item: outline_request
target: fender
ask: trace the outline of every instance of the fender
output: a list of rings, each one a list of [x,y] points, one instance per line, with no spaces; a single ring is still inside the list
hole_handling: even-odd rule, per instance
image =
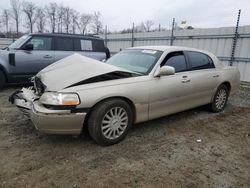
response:
[[[8,77],[9,79],[7,71],[3,65],[1,63],[0,66],[0,70],[2,70],[8,82]]]

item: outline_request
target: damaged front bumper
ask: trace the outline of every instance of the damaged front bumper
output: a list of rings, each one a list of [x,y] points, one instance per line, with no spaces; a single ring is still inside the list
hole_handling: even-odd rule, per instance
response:
[[[35,94],[35,92],[32,87],[28,88],[22,88],[22,90],[14,92],[9,98],[9,102],[16,105],[25,115],[30,116],[30,112],[32,107],[32,103],[36,100],[39,99],[39,96]]]
[[[85,112],[80,112],[74,113],[69,109],[65,110],[61,110],[49,109],[42,105],[39,101],[40,96],[36,95],[36,94],[32,87],[30,88],[23,88],[22,90],[14,92],[9,98],[9,101],[17,106],[23,113],[29,117],[35,126],[36,129],[42,132],[56,134],[80,134],[82,129],[85,118],[87,113]]]

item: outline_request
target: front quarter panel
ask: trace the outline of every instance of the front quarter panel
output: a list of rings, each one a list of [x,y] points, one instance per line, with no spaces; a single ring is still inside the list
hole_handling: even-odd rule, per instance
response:
[[[84,85],[63,90],[65,92],[77,92],[80,98],[81,102],[81,104],[77,107],[80,108],[90,108],[102,101],[107,99],[119,97],[121,98],[125,98],[129,100],[134,104],[135,110],[135,120],[134,122],[136,123],[148,120],[148,111],[149,89],[149,83],[148,79],[145,80],[138,77],[139,78],[131,78],[129,83],[121,83],[120,84],[118,80],[115,80],[113,85],[108,85],[107,83],[109,82],[102,82],[105,84],[102,86],[100,86],[100,83],[90,85],[97,85],[100,87],[94,87],[86,89]],[[127,79],[122,79],[125,80]],[[111,82],[113,81],[108,81]]]

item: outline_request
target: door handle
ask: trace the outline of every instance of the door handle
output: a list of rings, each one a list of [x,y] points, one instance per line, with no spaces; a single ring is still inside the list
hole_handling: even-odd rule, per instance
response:
[[[189,77],[184,75],[182,78],[182,83],[187,83],[191,81],[192,80],[187,78]]]
[[[213,75],[214,78],[219,77],[219,75]]]
[[[42,57],[47,58],[52,58],[52,56],[50,55],[45,55]]]
[[[191,81],[191,79],[182,79],[182,83],[187,83]]]

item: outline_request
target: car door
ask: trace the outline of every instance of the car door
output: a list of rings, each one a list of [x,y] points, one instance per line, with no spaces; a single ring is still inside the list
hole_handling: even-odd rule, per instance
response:
[[[23,75],[33,75],[35,74],[50,64],[54,62],[54,52],[52,49],[52,37],[42,36],[32,36],[23,46],[23,47],[15,52],[15,63],[14,74]],[[24,50],[24,47],[28,45],[28,44],[32,44],[33,46],[33,50]]]
[[[189,100],[193,94],[191,87],[191,81],[189,78],[189,67],[183,52],[182,51],[170,52],[163,61],[160,66],[168,65],[174,67],[176,72],[174,75],[163,76],[159,77],[155,77],[151,82],[149,102],[149,119],[152,119],[180,111],[190,108],[190,102]]]
[[[191,100],[194,107],[197,106],[207,104],[211,102],[211,99],[219,83],[219,77],[220,75],[218,69],[217,71],[212,60],[209,56],[203,53],[194,51],[186,51],[185,54],[189,63],[191,67],[191,69],[189,72],[189,78],[191,81],[192,85],[191,85],[193,93]]]

